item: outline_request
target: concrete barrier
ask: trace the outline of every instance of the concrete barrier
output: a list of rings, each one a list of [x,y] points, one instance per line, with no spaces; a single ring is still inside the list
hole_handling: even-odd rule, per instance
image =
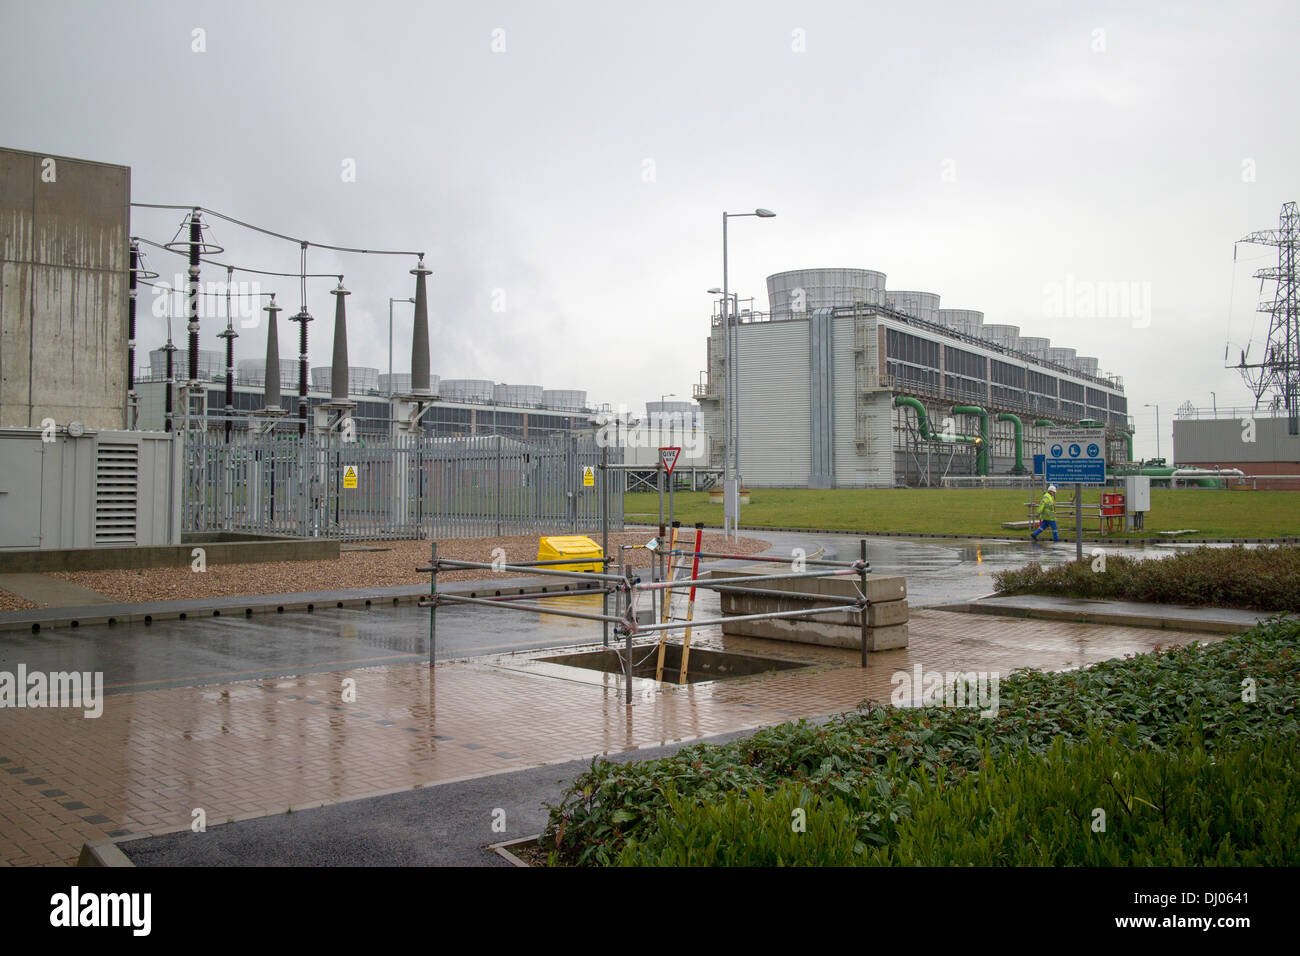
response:
[[[309,539],[230,534],[202,534],[187,538],[179,545],[37,549],[17,551],[0,551],[0,574],[161,567],[185,567],[193,561],[193,548],[203,547],[207,566],[301,560],[330,560],[339,558],[340,546],[339,540],[320,538]]]
[[[722,629],[724,634],[855,649],[861,649],[861,612],[847,610],[804,620],[781,619],[759,620],[724,623]],[[868,651],[873,652],[902,648],[908,645],[908,605],[906,599],[906,583],[904,577],[872,574],[867,577],[866,596],[871,603],[867,609]],[[746,577],[773,573],[771,566],[707,572],[711,580],[734,579],[737,585],[763,590],[790,591],[857,599],[859,578],[849,576],[789,581],[773,581],[745,584]],[[720,592],[722,615],[729,616],[815,608],[826,603],[780,595],[768,596]]]

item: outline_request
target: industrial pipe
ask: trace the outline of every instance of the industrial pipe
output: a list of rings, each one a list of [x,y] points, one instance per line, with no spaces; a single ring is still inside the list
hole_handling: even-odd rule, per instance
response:
[[[1127,458],[1130,462],[1134,460],[1133,435],[1131,432],[1124,432],[1123,435],[1126,444]]]
[[[1220,478],[1233,477],[1246,478],[1245,474],[1239,469],[1217,469],[1179,468],[1174,470],[1170,476],[1171,482],[1171,487],[1176,487],[1176,483],[1179,479],[1195,481],[1199,487],[1212,487],[1217,488],[1226,487],[1226,483],[1219,480]]]
[[[975,445],[978,441],[978,437],[962,434],[947,435],[942,433],[936,434],[930,430],[927,415],[923,404],[917,399],[907,396],[895,396],[894,403],[895,407],[909,407],[914,409],[917,415],[919,431],[923,440],[930,441],[970,443]]]
[[[1034,421],[1034,425],[1038,427],[1055,427],[1055,423],[1050,420],[1043,418],[1039,418]]]
[[[980,406],[968,405],[953,405],[952,410],[953,415],[962,414],[977,415],[980,419],[980,440],[977,445],[976,474],[986,477],[989,473],[988,443],[989,439],[988,420],[988,412]]]
[[[1015,475],[1023,475],[1025,472],[1023,458],[1023,423],[1017,415],[1004,412],[997,415],[997,421],[1008,421],[1012,423],[1014,428],[1015,464],[1011,473]]]

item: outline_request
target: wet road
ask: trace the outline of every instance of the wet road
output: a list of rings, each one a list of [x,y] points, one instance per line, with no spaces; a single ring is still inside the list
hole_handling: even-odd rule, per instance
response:
[[[13,671],[20,662],[30,670],[103,672],[106,692],[119,693],[274,677],[428,659],[428,611],[410,605],[396,608],[346,609],[158,622],[150,625],[91,626],[43,631],[37,635],[9,632],[0,637],[0,670]],[[981,597],[994,591],[993,574],[1035,560],[1051,564],[1074,559],[1074,545],[1065,542],[1037,547],[1029,542],[932,541],[868,538],[868,557],[875,573],[904,574],[913,606],[933,605]],[[601,637],[601,626],[587,621],[492,608],[460,606],[438,610],[438,660],[590,642]],[[858,555],[858,538],[846,534],[762,533],[774,546],[767,554],[791,554],[796,547],[811,555],[821,548],[827,558],[849,560]],[[1108,553],[1161,557],[1190,546],[1169,543],[1142,549],[1109,548]],[[601,600],[595,595],[550,599],[556,605],[598,612]],[[700,591],[695,618],[715,617],[718,612],[717,595]]]

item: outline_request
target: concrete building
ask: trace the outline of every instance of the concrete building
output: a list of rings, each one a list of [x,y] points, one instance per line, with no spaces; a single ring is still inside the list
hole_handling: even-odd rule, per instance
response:
[[[983,324],[982,312],[940,308],[937,294],[887,291],[882,272],[836,269],[787,271],[768,278],[771,312],[743,315],[736,327],[740,475],[750,487],[884,487],[938,484],[945,477],[1032,473],[1033,455],[1044,453],[1048,428],[1092,420],[1105,425],[1108,461],[1131,461],[1132,426],[1120,377],[1081,371],[1071,348],[1054,352],[1034,338],[1031,351],[1021,350],[1018,326]],[[715,306],[706,381],[695,388],[705,428],[711,437],[713,464],[721,467],[724,445],[724,341],[719,307]]]
[[[47,417],[64,429],[71,420],[93,429],[126,428],[130,172],[129,167],[0,148],[0,427],[39,427]]]
[[[1248,486],[1262,490],[1300,490],[1300,455],[1300,435],[1290,434],[1288,418],[1274,416],[1265,410],[1256,410],[1251,407],[1198,409],[1187,404],[1177,410],[1173,423],[1173,466],[1181,468],[1236,469],[1249,476],[1257,476]]]

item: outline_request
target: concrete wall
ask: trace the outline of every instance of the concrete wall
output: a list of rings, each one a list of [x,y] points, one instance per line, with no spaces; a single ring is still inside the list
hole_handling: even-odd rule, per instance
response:
[[[333,539],[275,539],[250,535],[214,533],[187,535],[183,544],[134,547],[107,547],[10,551],[0,549],[0,573],[42,573],[62,571],[163,567],[188,567],[192,565],[194,547],[202,547],[207,566],[305,560],[337,560],[340,553],[340,541]]]
[[[865,390],[873,384],[870,376],[865,377],[856,371],[855,334],[855,318],[844,316],[835,319],[834,339],[835,359],[835,488],[893,488],[895,476],[892,440],[892,394],[887,390]],[[861,360],[869,367],[877,366],[878,358],[874,346],[878,339],[874,315],[866,320],[865,344],[867,348]]]
[[[1247,473],[1258,473],[1251,463],[1287,463],[1286,469],[1276,469],[1273,473],[1300,473],[1300,436],[1289,435],[1287,418],[1269,418],[1261,415],[1254,418],[1254,442],[1245,441],[1250,435],[1240,419],[1174,419],[1174,440],[1173,465],[1221,465],[1225,467],[1239,467]]]
[[[756,323],[742,327],[737,339],[738,357],[738,402],[740,414],[740,470],[746,485],[752,487],[808,487],[811,469],[809,325],[807,321]]]
[[[74,419],[92,428],[125,428],[130,178],[130,168],[0,148],[0,426],[39,426],[44,418],[53,418],[61,428]]]
[[[75,440],[62,433],[43,435],[42,429],[0,429],[0,550],[53,549],[179,544],[181,521],[180,479],[182,474],[180,442],[163,433],[133,431],[92,431]]]

